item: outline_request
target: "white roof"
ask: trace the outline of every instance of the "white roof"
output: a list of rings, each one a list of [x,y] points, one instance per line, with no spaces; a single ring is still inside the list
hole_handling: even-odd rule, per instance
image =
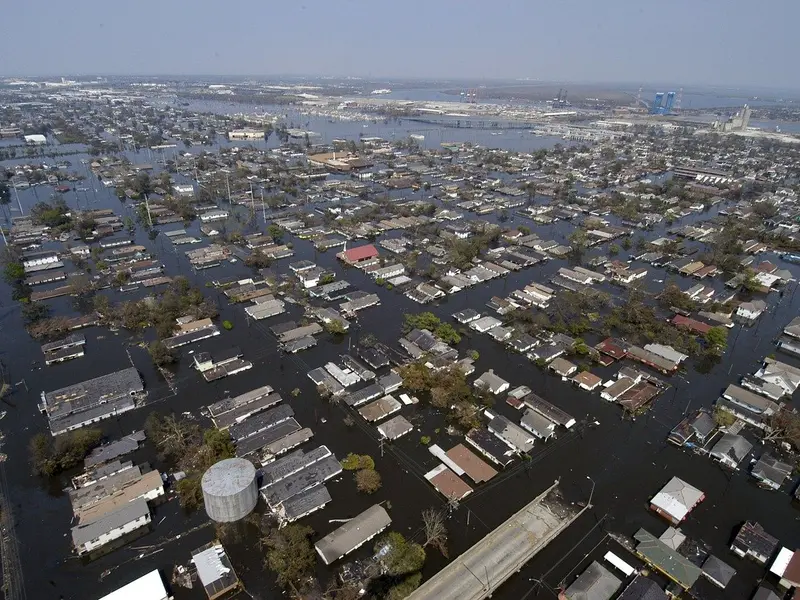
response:
[[[770,572],[780,577],[782,577],[795,552],[785,547],[782,547],[770,568]]]
[[[98,600],[167,600],[168,596],[160,574],[158,570],[154,570]]]
[[[674,476],[667,485],[657,494],[651,499],[651,504],[680,521],[684,519],[695,505],[703,498],[703,492]]]

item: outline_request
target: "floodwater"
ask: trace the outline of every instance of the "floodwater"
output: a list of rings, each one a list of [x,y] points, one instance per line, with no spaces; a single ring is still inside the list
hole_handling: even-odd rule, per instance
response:
[[[0,355],[14,384],[24,379],[29,391],[21,386],[7,400],[7,415],[0,423],[5,439],[6,471],[29,598],[91,599],[101,596],[156,567],[169,577],[173,564],[188,562],[190,551],[215,537],[211,526],[184,533],[206,522],[203,513],[185,517],[174,499],[153,510],[153,532],[87,566],[70,555],[70,505],[61,489],[68,485],[68,474],[49,482],[31,476],[26,447],[31,435],[48,429],[36,406],[41,393],[126,367],[130,359],[143,375],[149,394],[147,406],[100,424],[112,439],[141,427],[151,410],[197,413],[202,406],[265,384],[272,385],[296,411],[298,421],[316,432],[311,444],[325,444],[341,459],[349,452],[372,454],[383,479],[383,488],[372,497],[359,495],[347,472],[327,484],[334,502],[304,520],[322,537],[339,525],[329,520],[352,517],[375,502],[386,502],[395,530],[421,540],[421,510],[447,505],[422,476],[438,462],[419,441],[422,434],[446,449],[464,439],[434,432],[443,425],[443,418],[423,407],[404,407],[401,413],[418,428],[397,442],[380,447],[376,429],[357,418],[351,428],[344,423],[345,409],[320,399],[306,373],[347,352],[348,347],[368,332],[393,347],[402,327],[402,313],[431,310],[448,322],[452,313],[470,307],[489,313],[484,304],[494,295],[504,296],[532,281],[546,282],[564,261],[553,261],[456,294],[437,305],[422,308],[397,292],[377,287],[364,273],[338,265],[333,252],[317,253],[309,242],[293,239],[296,257],[275,263],[276,273],[286,273],[290,261],[310,258],[357,287],[381,295],[382,306],[363,310],[349,335],[338,340],[324,334],[317,347],[296,355],[280,355],[267,327],[300,316],[300,307],[288,305],[289,313],[249,325],[240,306],[228,306],[223,295],[205,285],[209,280],[249,274],[240,262],[193,274],[183,252],[196,246],[173,248],[164,235],[151,242],[140,228],[135,240],[160,256],[169,275],[185,275],[220,303],[221,318],[233,321],[233,330],[182,349],[174,394],[151,365],[148,355],[128,335],[99,328],[87,329],[86,357],[44,368],[39,347],[22,329],[20,314],[5,284],[0,291]],[[659,536],[667,525],[647,510],[647,501],[674,474],[705,491],[706,499],[681,527],[688,536],[708,544],[714,553],[738,570],[724,597],[748,599],[764,569],[734,556],[726,549],[734,528],[747,519],[755,519],[791,549],[800,546],[800,515],[787,492],[768,492],[755,486],[744,472],[726,473],[709,460],[665,444],[666,435],[688,409],[710,406],[727,384],[754,370],[762,357],[774,352],[773,339],[800,308],[800,298],[791,286],[783,296],[770,295],[770,310],[754,327],[732,329],[726,360],[704,376],[690,369],[668,380],[674,386],[656,399],[653,411],[633,421],[622,419],[619,408],[561,381],[483,335],[471,333],[460,343],[460,351],[478,350],[477,375],[490,368],[513,385],[526,385],[575,417],[580,424],[545,444],[537,443],[531,461],[517,463],[490,482],[480,486],[452,512],[448,523],[450,555],[458,555],[559,478],[568,499],[594,506],[493,596],[502,600],[549,598],[563,579],[569,582],[593,559],[610,548],[626,560],[635,560],[609,539],[608,534],[632,535],[640,526]],[[252,533],[229,547],[234,565],[253,599],[273,598],[278,594],[271,575],[261,568],[261,555]],[[237,344],[255,368],[215,383],[206,383],[189,366],[192,352],[227,348]],[[91,191],[64,195],[70,206],[110,207],[133,214],[92,178],[83,183]],[[517,217],[509,225],[525,224],[544,238],[564,240],[571,227],[563,223],[543,227]],[[19,191],[26,214],[37,198],[48,198],[49,187]],[[426,578],[443,566],[446,561],[431,548],[425,570]],[[174,589],[177,600],[205,598],[202,589]],[[49,301],[59,314],[71,314],[73,300],[64,298]],[[134,456],[135,461],[155,460],[152,448],[148,444]],[[654,290],[666,274],[652,268],[647,281]],[[500,400],[495,409],[517,421],[520,415]],[[800,277],[800,267],[765,256]],[[140,297],[145,291],[125,295],[112,293],[115,300]],[[319,565],[319,574],[327,579],[335,571]],[[613,368],[592,370],[608,377]],[[68,157],[80,172],[79,157]],[[647,237],[664,235],[662,226]],[[295,387],[302,391],[296,398],[289,394]],[[353,556],[366,555],[369,544]],[[166,542],[157,553],[152,546]],[[684,288],[695,281],[680,280]],[[187,230],[198,233],[196,222]]]

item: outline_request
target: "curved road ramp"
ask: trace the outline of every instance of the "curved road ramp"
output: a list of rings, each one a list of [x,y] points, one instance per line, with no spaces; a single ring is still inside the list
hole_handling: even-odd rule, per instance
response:
[[[526,563],[581,515],[589,506],[580,510],[564,501],[557,487],[557,482],[426,582],[409,596],[407,600],[481,600],[488,597],[513,574],[521,569]]]

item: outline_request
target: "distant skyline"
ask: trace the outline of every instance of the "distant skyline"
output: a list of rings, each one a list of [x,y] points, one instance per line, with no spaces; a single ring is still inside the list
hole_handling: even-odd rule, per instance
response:
[[[358,76],[368,78],[530,79],[548,81],[657,83],[786,89],[800,89],[796,60],[800,53],[800,40],[793,29],[800,20],[800,3],[795,0],[767,0],[759,4],[742,0],[673,0],[663,3],[628,0],[565,0],[542,2],[535,0],[501,0],[495,3],[473,0],[411,0],[401,3],[342,0],[335,2],[312,0],[240,0],[233,2],[149,0],[127,3],[84,0],[66,5],[54,0],[30,0],[8,3],[3,9],[4,30],[0,40],[0,76],[87,74],[132,75],[168,74],[253,75],[303,74],[310,76]]]

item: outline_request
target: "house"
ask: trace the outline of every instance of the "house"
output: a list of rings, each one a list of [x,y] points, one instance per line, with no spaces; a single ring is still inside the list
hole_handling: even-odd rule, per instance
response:
[[[474,386],[481,389],[487,390],[496,396],[511,387],[509,383],[496,375],[492,369],[484,373],[474,382]]]
[[[650,501],[650,509],[666,519],[675,526],[684,520],[697,504],[704,500],[705,496],[703,492],[677,477],[673,477]]]
[[[198,577],[209,599],[213,600],[222,597],[239,586],[239,580],[223,547],[220,543],[211,542],[193,552],[191,562],[195,565]]]
[[[669,442],[679,446],[688,445],[692,446],[697,445],[703,445],[712,433],[716,430],[717,426],[712,416],[707,412],[699,409],[696,413],[683,419],[670,433],[668,437]]]
[[[784,334],[788,336],[793,338],[800,339],[800,316],[799,316],[792,319],[783,330]]]
[[[373,244],[368,244],[345,250],[337,254],[337,258],[350,265],[357,265],[366,261],[378,258],[379,253]]]
[[[791,365],[776,360],[768,357],[764,360],[764,364],[760,370],[755,373],[755,377],[759,378],[766,382],[774,384],[780,387],[785,395],[791,396],[800,385],[800,369]]]
[[[644,350],[645,350],[659,356],[668,361],[678,364],[683,362],[688,359],[688,355],[679,352],[672,347],[667,345],[655,344],[648,344],[644,346]]]
[[[730,547],[731,551],[742,558],[749,557],[762,564],[766,564],[776,552],[780,544],[778,539],[767,533],[759,523],[751,521],[747,521],[741,527],[735,537]]]
[[[553,360],[548,366],[548,368],[563,378],[565,378],[576,372],[578,368],[575,364],[563,358],[559,357]]]
[[[610,402],[615,402],[626,392],[634,386],[637,382],[631,378],[623,376],[600,392],[601,398]]]
[[[702,575],[704,576],[717,586],[723,589],[727,587],[736,572],[732,567],[725,563],[717,557],[713,555],[709,555],[703,563],[702,570]]]
[[[780,489],[786,480],[793,473],[793,465],[780,461],[769,454],[765,452],[751,469],[751,475],[759,481],[760,486],[775,490]]]
[[[93,551],[111,542],[147,526],[151,521],[149,508],[146,499],[139,498],[125,503],[116,510],[107,513],[101,517],[88,523],[78,525],[72,528],[72,539],[74,547],[79,555]]]
[[[559,597],[563,600],[610,600],[615,594],[623,582],[619,579],[597,561],[593,561],[587,568]]]
[[[724,433],[722,437],[713,447],[709,454],[723,465],[735,470],[751,451],[753,446],[750,442],[740,435],[731,433]]]
[[[617,598],[617,600],[668,600],[667,595],[656,582],[642,575],[636,575],[632,582],[627,586]]]
[[[752,599],[753,600],[781,600],[778,595],[773,592],[767,588],[763,587],[759,587],[756,592]]]
[[[587,391],[593,391],[602,384],[602,378],[586,370],[575,375],[571,380],[580,388]]]
[[[701,569],[657,538],[644,529],[640,529],[634,534],[634,538],[637,543],[635,550],[636,555],[652,567],[665,575],[671,580],[686,590],[692,587],[701,575]]]
[[[723,397],[732,403],[741,407],[747,411],[758,414],[774,414],[779,408],[776,403],[733,384],[729,384],[723,393]]]
[[[517,452],[526,453],[533,449],[534,443],[534,439],[530,433],[510,421],[506,418],[488,409],[483,412],[490,420],[488,427],[489,431],[506,444],[508,447]]]
[[[779,577],[779,586],[786,588],[795,587],[800,587],[800,551],[792,551],[785,547],[782,547],[770,567],[769,571]]]
[[[493,328],[501,325],[501,321],[495,318],[490,316],[485,316],[472,321],[469,325],[470,328],[480,333],[484,333],[489,330]]]
[[[756,319],[766,310],[767,306],[765,301],[757,299],[749,302],[742,302],[737,308],[736,315],[745,319],[752,320]]]
[[[554,435],[556,424],[538,412],[531,409],[526,409],[520,423],[522,427],[531,432],[537,438],[545,441]]]

